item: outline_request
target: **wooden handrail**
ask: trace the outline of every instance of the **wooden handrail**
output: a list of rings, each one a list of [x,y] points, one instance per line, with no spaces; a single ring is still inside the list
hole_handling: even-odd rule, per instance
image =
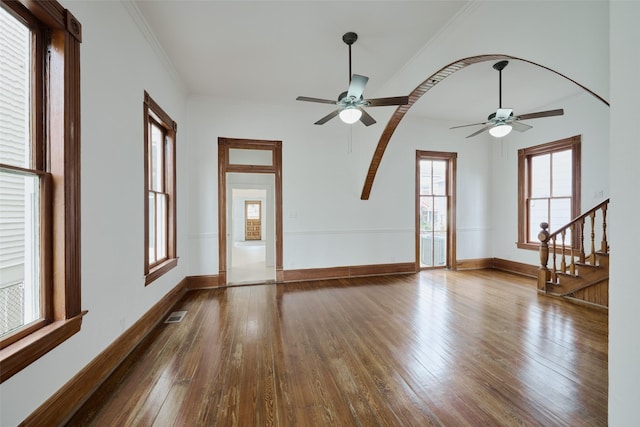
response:
[[[538,289],[546,291],[546,285],[548,281],[557,282],[558,273],[576,275],[576,256],[581,263],[587,262],[592,265],[596,265],[595,224],[595,219],[597,211],[602,210],[602,238],[599,249],[600,253],[608,253],[608,245],[606,233],[606,217],[609,198],[602,202],[551,233],[548,232],[549,223],[544,222],[540,224],[541,230],[538,235],[540,242],[539,252],[540,256],[540,265],[538,275]],[[590,252],[587,257],[584,248],[584,235],[585,221],[589,217],[591,230],[590,239]],[[561,258],[560,269],[557,268],[556,259],[558,249],[556,244],[559,237],[561,244],[560,254]],[[550,244],[553,255],[553,266],[551,270],[547,267],[550,249]],[[566,247],[565,239],[568,229],[572,232],[568,250]],[[568,254],[570,261],[568,265],[565,258]],[[578,254],[574,253],[575,249],[579,249]],[[575,247],[576,241],[580,247]]]
[[[603,206],[608,205],[610,199],[607,199],[602,202],[579,216],[575,218],[565,225],[559,228],[553,232],[548,235],[551,237],[555,236],[560,233],[576,223],[584,219],[603,207]],[[542,224],[547,224],[542,222],[540,225],[542,229]],[[548,223],[547,226],[548,229]],[[605,210],[606,212],[606,207]]]

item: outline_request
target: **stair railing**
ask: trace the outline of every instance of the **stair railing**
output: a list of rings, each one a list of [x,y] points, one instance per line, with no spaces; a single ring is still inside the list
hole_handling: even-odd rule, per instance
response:
[[[538,270],[538,289],[546,291],[548,282],[558,283],[560,273],[565,274],[576,275],[578,263],[597,265],[596,253],[609,254],[609,248],[606,231],[607,224],[606,220],[609,199],[606,200],[574,219],[570,222],[551,233],[548,232],[548,223],[544,222],[540,224],[541,230],[538,235],[540,242],[539,252],[541,265]],[[585,247],[585,228],[590,237],[589,244],[590,248],[587,254]],[[552,266],[548,269],[549,257],[550,252],[552,256]],[[600,238],[598,249],[596,251],[596,235]],[[598,212],[602,213],[598,217]],[[558,257],[560,259],[558,267]]]

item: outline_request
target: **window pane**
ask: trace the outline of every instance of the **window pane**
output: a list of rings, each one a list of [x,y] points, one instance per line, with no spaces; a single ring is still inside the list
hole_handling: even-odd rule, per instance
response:
[[[167,248],[167,194],[157,194],[156,197],[156,247],[157,261],[166,258],[167,254],[166,248]]]
[[[433,191],[432,189],[434,195],[446,195],[446,182],[445,178],[446,170],[446,161],[433,161],[433,175],[432,180],[433,184]]]
[[[539,242],[537,235],[541,231],[540,223],[549,221],[548,215],[549,203],[548,199],[529,200],[529,234],[528,242]]]
[[[554,197],[572,196],[572,150],[565,150],[567,151],[557,152],[552,154],[553,180],[553,186],[552,193]]]
[[[551,173],[550,164],[550,154],[536,156],[531,158],[531,197],[535,198],[542,197],[550,197],[550,171]]]
[[[433,194],[432,183],[432,168],[433,162],[429,160],[420,160],[419,164],[420,170],[420,195],[429,195]]]
[[[156,261],[155,242],[155,229],[156,231],[155,222],[155,193],[149,191],[148,209],[149,213],[148,224],[149,224],[148,231],[149,234],[148,239],[149,261],[150,265]]]
[[[30,59],[31,43],[30,30],[2,8],[0,8],[0,68],[0,163],[27,168],[31,168],[30,155],[31,150],[30,141],[30,82],[29,71],[31,67]]]
[[[273,157],[272,150],[248,149],[229,148],[229,163],[239,165],[250,165],[273,166]]]
[[[433,217],[433,197],[429,196],[420,197],[420,228],[421,232],[426,231],[432,231],[434,218]]]
[[[444,266],[446,261],[446,252],[447,248],[446,241],[446,232],[438,232],[433,234],[433,266]]]
[[[0,175],[0,336],[40,318],[40,282],[39,271],[40,259],[39,186],[39,178],[34,175],[21,175],[2,171]]]
[[[152,123],[151,126],[151,139],[150,162],[150,182],[151,190],[162,192],[164,190],[163,186],[164,166],[163,162],[164,154],[164,138],[163,131],[156,125]]]
[[[551,199],[551,211],[550,216],[549,227],[550,231],[554,231],[570,222],[572,218],[571,217],[571,198],[562,198],[560,199]]]
[[[434,231],[442,232],[446,232],[447,226],[447,197],[434,197],[434,210],[433,214],[434,218]]]

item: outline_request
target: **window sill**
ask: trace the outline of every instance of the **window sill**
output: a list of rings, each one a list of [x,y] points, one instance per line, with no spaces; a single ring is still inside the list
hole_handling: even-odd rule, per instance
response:
[[[75,334],[80,331],[83,316],[88,312],[84,311],[72,318],[53,322],[39,329],[33,333],[10,345],[0,351],[0,362],[2,369],[0,372],[0,383],[5,381],[33,362],[41,357]]]
[[[148,285],[158,278],[160,277],[173,268],[177,266],[178,258],[171,258],[157,265],[150,269],[148,273],[145,277],[145,286]]]
[[[539,251],[540,244],[533,243],[529,243],[517,242],[516,244],[519,249],[532,250]]]

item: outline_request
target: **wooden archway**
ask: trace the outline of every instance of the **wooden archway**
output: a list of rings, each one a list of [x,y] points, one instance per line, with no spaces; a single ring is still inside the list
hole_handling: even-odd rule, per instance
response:
[[[508,55],[498,54],[490,54],[486,55],[481,55],[465,58],[449,64],[430,76],[414,89],[409,95],[409,103],[398,107],[388,122],[380,138],[372,158],[361,195],[361,200],[368,200],[370,195],[375,177],[385,151],[393,134],[409,109],[424,95],[432,88],[447,77],[460,70],[470,65],[482,62],[509,59],[522,61],[540,67],[556,74],[575,84],[589,93],[608,106],[609,102],[583,85],[560,73],[552,69],[528,60]]]

